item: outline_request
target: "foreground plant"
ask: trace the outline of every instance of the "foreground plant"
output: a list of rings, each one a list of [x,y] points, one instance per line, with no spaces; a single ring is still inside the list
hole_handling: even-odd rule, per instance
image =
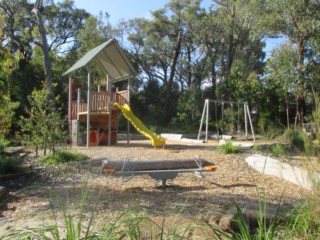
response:
[[[0,239],[10,239],[17,240],[24,239],[28,240],[39,239],[50,239],[57,240],[64,239],[68,240],[81,239],[99,239],[97,233],[93,231],[94,216],[95,216],[97,206],[100,198],[100,193],[97,198],[92,208],[90,215],[88,219],[85,218],[86,214],[85,210],[87,206],[88,193],[89,189],[86,181],[83,187],[80,202],[78,214],[68,211],[65,201],[61,200],[61,208],[63,215],[62,225],[58,219],[58,214],[52,206],[53,220],[53,224],[48,223],[42,227],[37,228],[12,231],[1,237]]]
[[[217,151],[218,151],[225,154],[234,154],[238,153],[240,149],[239,147],[234,145],[232,142],[233,141],[228,141],[224,144],[220,145],[217,149]]]
[[[62,196],[61,207],[58,211],[52,207],[52,220],[46,222],[43,226],[31,229],[17,230],[12,230],[3,236],[0,236],[0,240],[57,240],[94,239],[98,240],[113,239],[172,239],[187,239],[186,235],[189,229],[188,227],[171,224],[167,226],[164,218],[161,224],[157,223],[143,213],[140,208],[133,208],[125,210],[101,226],[101,223],[95,220],[97,209],[100,199],[100,193],[91,207],[88,203],[88,198],[89,188],[86,180],[82,190],[78,211],[72,210],[74,211],[69,210],[66,202]],[[90,209],[89,214],[87,209]],[[59,215],[61,211],[62,216]],[[102,227],[97,228],[98,225]]]
[[[318,200],[315,204],[310,200],[301,203],[289,213],[289,220],[284,229],[284,234],[289,240],[294,238],[299,239],[320,239],[320,209],[318,205]]]

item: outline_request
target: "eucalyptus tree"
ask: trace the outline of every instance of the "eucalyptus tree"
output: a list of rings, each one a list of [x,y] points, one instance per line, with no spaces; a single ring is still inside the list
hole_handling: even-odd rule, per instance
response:
[[[53,101],[55,100],[54,95],[54,90],[52,84],[52,75],[51,64],[51,60],[49,56],[49,50],[47,38],[47,34],[44,22],[42,16],[41,11],[44,9],[43,4],[43,0],[36,0],[36,1],[33,8],[31,12],[36,16],[37,22],[38,30],[40,34],[40,38],[39,39],[35,38],[34,43],[40,47],[42,51],[43,57],[43,63],[44,67],[45,79],[46,87],[48,88],[49,92],[49,98]]]
[[[5,139],[9,135],[14,118],[15,109],[18,107],[19,103],[11,100],[11,96],[8,85],[9,79],[13,70],[17,67],[17,61],[9,50],[4,48],[0,48],[0,107],[1,105],[0,112],[0,140]],[[0,28],[3,29],[4,23],[2,17],[0,13]],[[3,39],[3,32],[0,30],[0,43],[2,43]]]
[[[192,72],[193,68],[192,63],[198,53],[196,51],[197,47],[194,43],[195,27],[195,23],[201,11],[200,6],[200,1],[196,0],[184,0],[182,1],[172,0],[162,8],[153,12],[151,20],[143,19],[136,19],[129,21],[128,28],[128,39],[130,43],[129,48],[134,58],[138,63],[145,81],[158,81],[164,90],[164,116],[163,123],[168,124],[172,116],[174,108],[173,98],[174,92],[178,91],[178,84],[182,89],[192,84],[193,73]]]
[[[62,69],[70,59],[64,58],[62,54],[71,49],[77,49],[79,45],[77,41],[77,34],[82,27],[86,19],[89,15],[85,10],[77,9],[74,5],[74,1],[67,0],[61,1],[56,4],[52,1],[45,1],[46,4],[42,5],[42,1],[37,1],[33,4],[26,0],[0,0],[0,13],[3,17],[3,39],[1,46],[16,56],[19,62],[18,67],[12,69],[10,76],[7,80],[7,87],[11,94],[11,99],[21,103],[19,107],[16,111],[16,115],[25,115],[25,108],[29,103],[26,96],[30,95],[34,88],[38,87],[45,78],[45,69],[48,77],[48,69],[52,72],[50,81],[58,82],[62,73],[66,69]],[[49,65],[45,68],[43,58],[44,54],[43,49],[43,41],[45,37],[47,41],[47,59],[55,64]],[[45,36],[41,37],[39,25],[41,21],[39,17],[40,14],[45,32]]]
[[[203,20],[203,28],[200,33],[202,44],[207,49],[208,55],[208,60],[211,82],[212,80],[212,97],[215,98],[217,97],[229,100],[234,97],[234,90],[237,86],[232,81],[234,70],[232,70],[235,62],[241,62],[243,72],[239,81],[246,81],[246,77],[250,75],[252,72],[261,73],[264,65],[262,63],[265,56],[262,50],[264,46],[261,40],[261,36],[255,33],[254,24],[255,17],[248,11],[251,7],[251,2],[244,0],[237,1],[235,0],[215,0],[207,15]],[[217,82],[219,85],[219,91],[217,91]]]
[[[79,48],[79,44],[77,38],[79,33],[84,27],[88,18],[91,16],[86,10],[77,8],[74,4],[74,1],[66,0],[57,3],[56,5],[53,1],[50,5],[46,5],[44,14],[47,22],[46,27],[47,32],[48,36],[48,44],[49,52],[60,55],[67,53],[72,49]]]
[[[3,26],[3,35],[4,41],[2,41],[2,47],[9,49],[13,53],[18,53],[19,59],[20,68],[23,68],[32,57],[32,32],[35,25],[35,20],[30,13],[32,9],[32,5],[26,0],[0,0],[0,10],[3,16],[4,25]]]
[[[295,87],[296,114],[295,121],[295,126],[302,126],[304,114],[303,108],[303,104],[305,100],[305,87],[307,79],[305,75],[306,52],[309,46],[309,41],[319,32],[319,20],[320,2],[317,0],[268,0],[266,1],[258,1],[257,13],[260,17],[256,19],[262,31],[264,31],[268,36],[275,37],[281,36],[287,38],[293,44],[295,44],[297,51],[296,51],[298,60],[297,63],[297,79]]]
[[[285,44],[281,45],[280,49],[274,49],[271,54],[271,56],[267,61],[265,81],[267,87],[271,89],[276,95],[278,100],[279,99],[285,106],[287,121],[287,127],[290,128],[290,122],[289,103],[293,101],[292,96],[294,96],[294,88],[298,81],[297,77],[298,73],[297,64],[298,60],[296,50],[293,45]],[[269,99],[274,106],[275,103],[275,99]]]

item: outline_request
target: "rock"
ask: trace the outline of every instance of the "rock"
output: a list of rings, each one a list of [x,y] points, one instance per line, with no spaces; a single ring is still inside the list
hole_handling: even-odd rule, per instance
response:
[[[237,230],[237,226],[236,223],[235,218],[238,212],[237,207],[234,205],[226,211],[220,219],[219,223],[219,227],[224,231],[230,232],[231,231],[235,231]]]
[[[320,174],[316,173],[311,174],[307,170],[281,162],[275,159],[270,157],[257,154],[247,157],[245,160],[249,166],[260,172],[264,174],[271,175],[278,177],[293,183],[297,185],[305,188],[309,190],[313,190],[316,185],[320,182]]]
[[[251,229],[254,228],[258,227],[258,220],[260,216],[265,217],[265,222],[268,227],[273,220],[282,221],[284,220],[283,216],[285,212],[289,210],[289,209],[281,205],[277,205],[265,203],[262,200],[261,203],[256,202],[252,202],[248,203],[242,208],[241,209],[242,213],[249,225]]]
[[[2,186],[0,186],[0,202],[3,202],[1,200],[7,195],[9,191],[8,190],[8,189]]]
[[[284,221],[284,216],[285,212],[289,211],[289,207],[281,206],[276,205],[267,203],[266,204],[262,201],[261,203],[254,201],[246,204],[245,206],[238,209],[235,205],[230,208],[222,215],[220,219],[217,220],[217,218],[214,220],[218,221],[219,228],[227,232],[237,232],[238,230],[236,219],[237,214],[241,214],[244,220],[249,226],[250,230],[257,228],[258,226],[259,217],[263,217],[267,227],[274,220],[280,221]],[[209,218],[214,219],[213,216]],[[240,213],[237,212],[240,210]]]

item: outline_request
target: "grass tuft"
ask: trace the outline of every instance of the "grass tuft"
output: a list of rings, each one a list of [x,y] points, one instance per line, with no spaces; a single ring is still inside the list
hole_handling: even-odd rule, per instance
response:
[[[42,156],[39,161],[39,164],[47,166],[48,165],[58,165],[70,162],[75,162],[88,159],[89,158],[85,155],[78,153],[68,151],[64,150],[60,150],[46,156]]]
[[[274,144],[276,145],[272,145],[269,150],[270,154],[275,157],[282,157],[286,155],[287,153],[286,147],[282,144]]]
[[[239,152],[240,150],[241,149],[237,146],[233,145],[232,141],[227,141],[225,144],[221,145],[217,148],[217,151],[225,154],[235,154]]]

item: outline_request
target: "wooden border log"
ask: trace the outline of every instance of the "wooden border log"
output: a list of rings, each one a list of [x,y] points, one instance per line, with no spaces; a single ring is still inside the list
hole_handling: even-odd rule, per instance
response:
[[[137,171],[160,170],[169,170],[184,169],[188,169],[199,168],[198,164],[203,167],[207,166],[211,166],[215,164],[209,162],[202,159],[189,159],[187,160],[165,160],[143,161],[131,161],[133,162],[127,161],[129,162],[123,161],[104,161],[102,165],[102,172],[107,173],[111,173],[117,171],[121,171],[123,167],[123,171]]]

